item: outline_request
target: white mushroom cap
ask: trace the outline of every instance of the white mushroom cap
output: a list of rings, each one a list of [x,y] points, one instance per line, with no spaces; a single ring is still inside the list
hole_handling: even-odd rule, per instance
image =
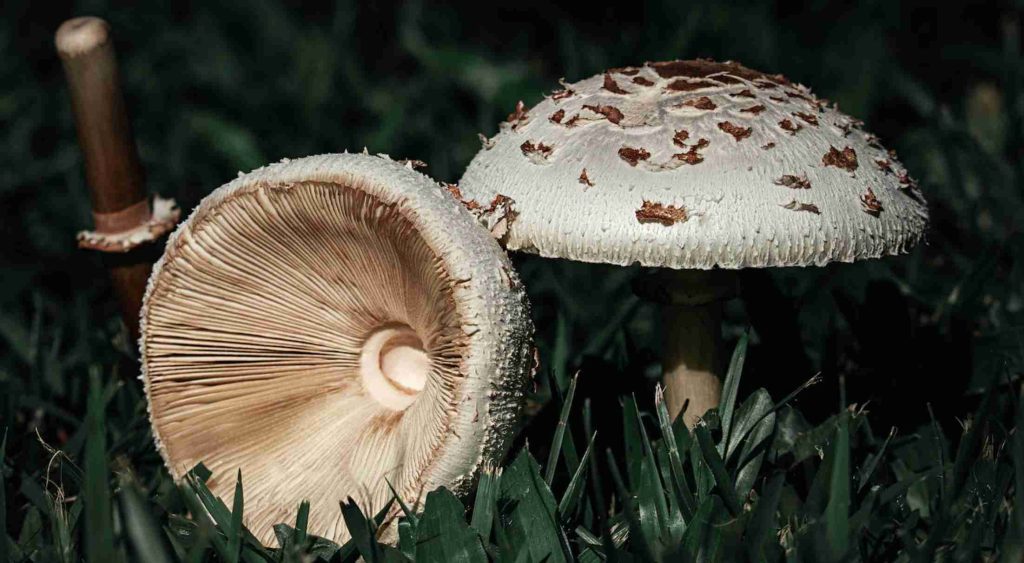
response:
[[[641,67],[616,69],[567,85],[528,110],[520,104],[495,138],[487,140],[458,185],[463,201],[487,219],[486,204],[501,196],[513,219],[501,233],[508,249],[590,262],[693,269],[821,265],[833,261],[850,261],[904,252],[921,238],[929,216],[922,197],[900,163],[859,127],[859,122],[818,100],[806,87],[729,62],[697,60],[645,64]]]
[[[338,504],[351,495],[368,514],[378,512],[392,496],[385,477],[409,504],[440,485],[465,492],[481,464],[498,462],[509,446],[532,372],[531,324],[523,288],[500,246],[439,185],[409,167],[382,157],[346,154],[317,156],[272,165],[242,176],[209,194],[172,236],[151,277],[142,313],[141,346],[143,377],[158,448],[176,479],[201,461],[212,470],[211,491],[229,499],[240,467],[246,487],[246,525],[264,542],[273,541],[273,524],[292,520],[301,500],[311,501],[310,532],[342,542],[348,536]]]

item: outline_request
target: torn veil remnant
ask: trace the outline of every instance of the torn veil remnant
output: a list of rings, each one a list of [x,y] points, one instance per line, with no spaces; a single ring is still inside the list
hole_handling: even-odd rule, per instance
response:
[[[158,448],[176,479],[201,461],[214,473],[208,484],[216,495],[229,499],[239,468],[246,479],[246,525],[264,542],[274,541],[273,525],[289,520],[302,499],[311,501],[309,532],[343,543],[349,536],[337,504],[351,496],[368,515],[380,511],[393,496],[387,482],[412,507],[429,491],[441,485],[464,494],[481,465],[499,461],[509,445],[520,414],[533,363],[530,341],[533,331],[523,290],[503,250],[443,188],[412,168],[382,157],[347,154],[315,156],[268,166],[238,178],[210,194],[172,236],[150,280],[142,315],[141,351],[145,389]]]
[[[689,424],[718,401],[718,302],[735,292],[736,280],[724,270],[790,266],[819,266],[834,261],[847,262],[902,253],[920,241],[929,217],[922,195],[901,164],[857,120],[816,98],[810,90],[779,75],[760,72],[731,61],[692,60],[651,63],[603,72],[571,84],[532,107],[517,107],[515,114],[548,116],[557,113],[559,120],[534,119],[501,128],[488,150],[478,152],[458,184],[467,199],[486,203],[499,194],[515,200],[516,219],[503,234],[507,249],[582,261],[662,268],[659,282],[673,286],[656,294],[665,297],[666,348],[664,361],[666,396],[673,414],[690,398]],[[688,356],[685,347],[713,350],[705,357]],[[715,272],[707,276],[664,273],[674,270]],[[859,162],[885,161],[887,166],[859,166]],[[708,387],[685,382],[702,376]],[[556,148],[540,156],[538,146]],[[595,177],[600,188],[589,188]]]

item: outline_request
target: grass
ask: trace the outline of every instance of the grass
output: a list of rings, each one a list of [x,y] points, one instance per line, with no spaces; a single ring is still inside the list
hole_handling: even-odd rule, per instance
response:
[[[925,11],[911,2],[820,2],[800,11],[760,2],[659,2],[582,13],[529,0],[510,7],[319,3],[300,12],[269,1],[131,10],[98,0],[79,6],[13,0],[4,4],[0,32],[0,272],[0,561],[288,561],[372,559],[564,560],[1020,560],[1024,531],[1024,440],[1020,434],[1020,376],[1024,369],[1024,188],[1020,9],[1006,4],[981,13],[964,5]],[[933,218],[926,243],[906,257],[822,268],[742,272],[743,296],[725,310],[726,340],[738,351],[722,406],[693,435],[667,423],[656,390],[660,341],[656,311],[631,296],[637,270],[514,256],[533,305],[543,369],[524,427],[507,461],[481,476],[476,494],[462,500],[438,490],[399,524],[396,546],[374,542],[375,517],[348,505],[342,513],[359,540],[341,547],[310,535],[304,507],[278,529],[278,546],[261,548],[242,527],[249,483],[241,474],[237,495],[218,501],[205,490],[202,466],[182,487],[170,481],[153,446],[137,375],[137,356],[118,320],[100,258],[74,250],[74,232],[90,223],[81,163],[51,35],[62,19],[84,12],[107,16],[115,30],[127,96],[150,187],[188,207],[239,171],[285,157],[361,148],[426,161],[437,179],[454,182],[479,146],[476,132],[491,134],[519,98],[531,105],[563,75],[571,80],[637,61],[700,56],[730,58],[807,83],[878,133],[920,181]]]

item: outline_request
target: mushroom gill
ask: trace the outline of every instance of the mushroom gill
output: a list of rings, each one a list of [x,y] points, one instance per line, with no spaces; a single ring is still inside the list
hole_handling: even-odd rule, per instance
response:
[[[238,468],[246,484],[246,524],[264,543],[273,540],[272,525],[291,520],[301,499],[311,500],[311,532],[341,541],[348,536],[337,502],[352,496],[368,514],[380,510],[392,496],[385,477],[405,499],[416,500],[432,482],[431,474],[454,431],[467,378],[466,322],[444,257],[428,243],[400,201],[388,204],[361,188],[358,181],[251,182],[204,203],[172,239],[151,283],[143,316],[143,361],[153,427],[162,453],[177,478],[201,461],[212,471],[211,491],[229,499]],[[486,446],[470,442],[477,464]],[[468,475],[476,468],[456,467]]]

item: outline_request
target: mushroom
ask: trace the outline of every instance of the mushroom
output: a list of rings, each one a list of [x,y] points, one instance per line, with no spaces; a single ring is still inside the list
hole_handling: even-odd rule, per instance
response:
[[[509,201],[507,226],[499,233],[506,248],[551,257],[623,265],[635,263],[661,270],[637,284],[641,294],[663,305],[663,374],[667,402],[673,417],[689,402],[685,420],[691,427],[706,410],[717,405],[720,394],[720,303],[736,292],[735,269],[822,265],[903,253],[920,240],[929,217],[922,196],[900,163],[850,117],[815,97],[805,86],[734,63],[702,59],[653,63],[611,70],[563,87],[529,109],[521,105],[471,162],[457,188],[469,207],[498,198]]]
[[[179,479],[201,461],[213,472],[209,488],[224,499],[232,493],[236,469],[246,479],[246,525],[261,541],[273,541],[273,524],[292,519],[301,500],[310,500],[310,532],[341,542],[348,537],[338,503],[352,497],[369,513],[376,513],[393,497],[388,483],[410,506],[439,485],[465,493],[481,465],[497,463],[509,447],[532,375],[532,326],[522,285],[500,246],[438,185],[412,169],[382,156],[336,154],[284,161],[241,176],[207,196],[173,234],[149,281],[141,317],[142,376],[157,446],[173,476]]]

